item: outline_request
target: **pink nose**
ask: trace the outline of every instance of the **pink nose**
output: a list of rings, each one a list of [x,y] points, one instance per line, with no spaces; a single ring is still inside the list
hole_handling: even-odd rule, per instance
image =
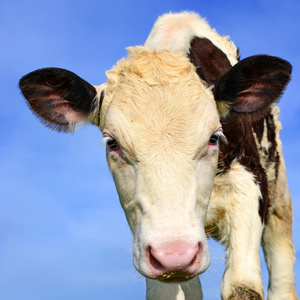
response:
[[[157,248],[150,247],[150,262],[152,266],[158,273],[162,274],[170,272],[179,271],[189,274],[193,274],[195,269],[198,267],[201,261],[201,244],[199,243],[193,246],[187,244],[183,242],[172,242],[163,247]]]

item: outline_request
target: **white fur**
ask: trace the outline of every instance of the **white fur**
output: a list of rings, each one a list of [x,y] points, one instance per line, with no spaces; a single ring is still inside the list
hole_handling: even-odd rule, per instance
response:
[[[124,154],[131,163],[127,164],[112,154],[107,155],[108,163],[113,174],[117,189],[130,226],[134,235],[134,265],[143,275],[151,277],[151,272],[144,256],[148,245],[157,248],[164,244],[175,241],[184,241],[192,246],[200,242],[203,249],[202,263],[199,267],[199,272],[204,272],[208,267],[210,260],[204,229],[205,214],[213,184],[213,180],[217,161],[217,151],[205,156],[209,138],[219,127],[219,119],[214,100],[205,88],[199,85],[199,79],[192,68],[185,79],[178,82],[167,81],[162,84],[158,84],[155,89],[139,80],[123,81],[119,83],[118,90],[114,93],[107,110],[100,118],[105,120],[102,130],[113,135],[122,147]],[[195,109],[194,102],[202,100],[202,106]],[[159,70],[168,72],[168,66],[159,66]],[[131,56],[130,67],[133,68],[135,59]],[[186,83],[193,85],[193,89],[185,89]],[[177,55],[174,58],[178,65],[181,58]],[[182,102],[182,93],[191,93],[185,94],[186,102]],[[144,93],[142,97],[137,93],[140,89]],[[136,69],[143,73],[142,66]],[[149,63],[145,64],[147,68],[152,67]],[[150,57],[153,64],[152,52]],[[134,76],[129,73],[129,77]]]
[[[217,226],[220,232],[220,240],[227,246],[226,259],[226,267],[222,282],[222,287],[221,291],[222,299],[227,299],[231,294],[233,289],[238,286],[246,286],[263,294],[260,266],[259,249],[263,225],[260,219],[257,199],[261,196],[260,188],[254,179],[253,175],[237,162],[231,165],[231,170],[223,175],[215,178],[215,182],[207,215],[207,223],[213,222],[218,217]],[[224,213],[221,217],[220,212],[221,209]]]
[[[190,42],[195,36],[207,38],[217,47],[225,53],[232,65],[237,64],[236,53],[236,49],[233,43],[231,43],[228,37],[222,37],[213,29],[209,26],[205,19],[201,18],[198,14],[189,12],[182,12],[184,13],[172,14],[166,14],[158,18],[154,26],[145,43],[145,47],[147,47],[151,50],[159,51],[163,49],[170,49],[178,51],[184,51],[185,53],[189,53]]]

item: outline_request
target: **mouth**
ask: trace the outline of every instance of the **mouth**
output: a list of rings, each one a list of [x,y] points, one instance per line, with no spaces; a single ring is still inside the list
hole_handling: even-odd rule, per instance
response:
[[[150,279],[166,283],[174,283],[185,282],[190,280],[199,274],[204,272],[207,268],[209,264],[209,256],[205,254],[203,245],[199,242],[192,247],[188,244],[187,245],[181,242],[173,242],[164,247],[159,248],[155,248],[151,246],[148,246],[145,251],[144,259],[142,267],[137,259],[138,264],[135,264],[136,269],[144,276]]]
[[[187,275],[186,273],[179,271],[173,271],[165,273],[163,275],[158,278],[156,278],[160,281],[167,283],[175,283],[187,281],[196,276],[194,275]]]

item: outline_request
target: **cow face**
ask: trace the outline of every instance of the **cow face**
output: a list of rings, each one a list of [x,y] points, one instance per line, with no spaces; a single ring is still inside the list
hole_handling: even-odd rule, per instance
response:
[[[162,279],[172,273],[169,280],[187,278],[206,270],[210,261],[204,229],[204,223],[206,211],[212,189],[218,154],[218,138],[223,134],[216,105],[212,93],[197,76],[195,69],[189,62],[185,55],[168,51],[152,52],[143,48],[130,49],[130,58],[119,62],[116,68],[108,73],[108,79],[101,111],[100,126],[107,144],[107,159],[115,181],[121,203],[134,236],[134,260],[136,268],[145,276]]]
[[[146,277],[170,282],[187,280],[206,270],[210,260],[204,229],[206,213],[213,185],[218,156],[218,139],[223,136],[219,118],[227,114],[243,114],[250,120],[259,118],[281,94],[290,77],[291,67],[285,60],[268,56],[254,56],[241,61],[232,67],[232,58],[228,60],[228,56],[206,38],[193,38],[188,47],[189,53],[179,50],[158,50],[142,47],[130,48],[128,57],[118,62],[116,66],[107,73],[108,81],[99,87],[94,87],[73,73],[65,70],[52,68],[38,70],[23,77],[20,81],[21,90],[35,114],[49,127],[64,132],[73,131],[76,123],[86,121],[98,125],[103,133],[107,149],[107,159],[115,181],[120,200],[134,237],[134,264],[138,271]],[[158,40],[152,37],[152,41]]]

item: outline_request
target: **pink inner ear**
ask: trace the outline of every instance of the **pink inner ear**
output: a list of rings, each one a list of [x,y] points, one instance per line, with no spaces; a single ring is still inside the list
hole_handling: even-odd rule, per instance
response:
[[[79,112],[70,111],[65,114],[65,116],[66,120],[70,123],[77,123],[83,121],[85,119],[85,115],[84,114]]]
[[[269,101],[266,98],[267,94],[267,90],[265,85],[262,83],[258,82],[247,89],[246,89],[238,93],[237,96],[238,102],[234,105],[233,109],[236,111],[241,112],[252,112],[260,110],[265,108],[265,106],[269,105]]]
[[[53,110],[53,112],[58,115],[63,115],[66,122],[67,121],[69,123],[77,123],[83,121],[85,118],[86,117],[84,113],[75,111],[69,106],[69,105],[65,104],[57,106]],[[65,102],[67,103],[67,101]]]

